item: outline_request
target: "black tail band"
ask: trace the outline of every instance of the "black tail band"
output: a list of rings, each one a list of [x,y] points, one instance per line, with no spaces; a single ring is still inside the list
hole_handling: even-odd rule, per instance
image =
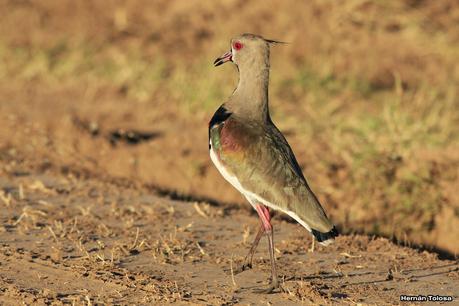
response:
[[[325,233],[320,232],[314,229],[311,230],[312,233],[318,242],[322,242],[331,239],[335,239],[333,238],[339,235],[339,234],[335,226],[329,232]]]

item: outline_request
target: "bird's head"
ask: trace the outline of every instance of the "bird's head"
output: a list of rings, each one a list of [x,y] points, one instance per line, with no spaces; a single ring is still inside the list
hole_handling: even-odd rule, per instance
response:
[[[281,42],[273,40],[266,39],[258,35],[250,34],[245,33],[236,37],[231,40],[231,49],[227,52],[218,58],[214,61],[214,65],[218,66],[226,62],[231,61],[235,63],[239,67],[243,66],[250,63],[255,63],[259,59],[266,61],[269,61],[269,52],[270,44],[277,43],[281,43]]]

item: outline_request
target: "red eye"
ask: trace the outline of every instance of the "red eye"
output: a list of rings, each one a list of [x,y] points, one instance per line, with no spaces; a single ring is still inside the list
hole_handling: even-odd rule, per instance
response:
[[[243,48],[243,44],[239,42],[235,42],[233,46],[236,51],[238,51]]]

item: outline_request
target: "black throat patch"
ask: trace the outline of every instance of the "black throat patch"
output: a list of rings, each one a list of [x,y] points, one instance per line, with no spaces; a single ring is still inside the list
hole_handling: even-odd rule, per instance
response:
[[[209,137],[209,141],[210,139],[210,132],[213,127],[218,125],[224,122],[230,117],[232,113],[228,111],[225,107],[221,106],[220,106],[214,114],[209,123],[209,129],[208,127]],[[210,142],[209,144],[209,150],[210,148]]]

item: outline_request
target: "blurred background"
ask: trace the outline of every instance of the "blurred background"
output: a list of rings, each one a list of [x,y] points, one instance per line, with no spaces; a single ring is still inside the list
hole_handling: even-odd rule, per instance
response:
[[[228,50],[230,38],[246,31],[290,43],[272,47],[270,103],[273,120],[286,135],[312,187],[335,222],[347,233],[359,232],[386,236],[408,243],[422,244],[456,254],[459,250],[459,4],[456,0],[433,1],[422,0],[268,1],[170,1],[50,1],[2,0],[0,6],[0,159],[6,163],[7,171],[20,174],[31,169],[73,171],[89,176],[121,177],[135,183],[152,185],[168,193],[246,205],[245,201],[216,171],[208,156],[207,124],[213,113],[234,88],[237,81],[237,70],[229,64],[216,68],[211,64],[215,58]]]

